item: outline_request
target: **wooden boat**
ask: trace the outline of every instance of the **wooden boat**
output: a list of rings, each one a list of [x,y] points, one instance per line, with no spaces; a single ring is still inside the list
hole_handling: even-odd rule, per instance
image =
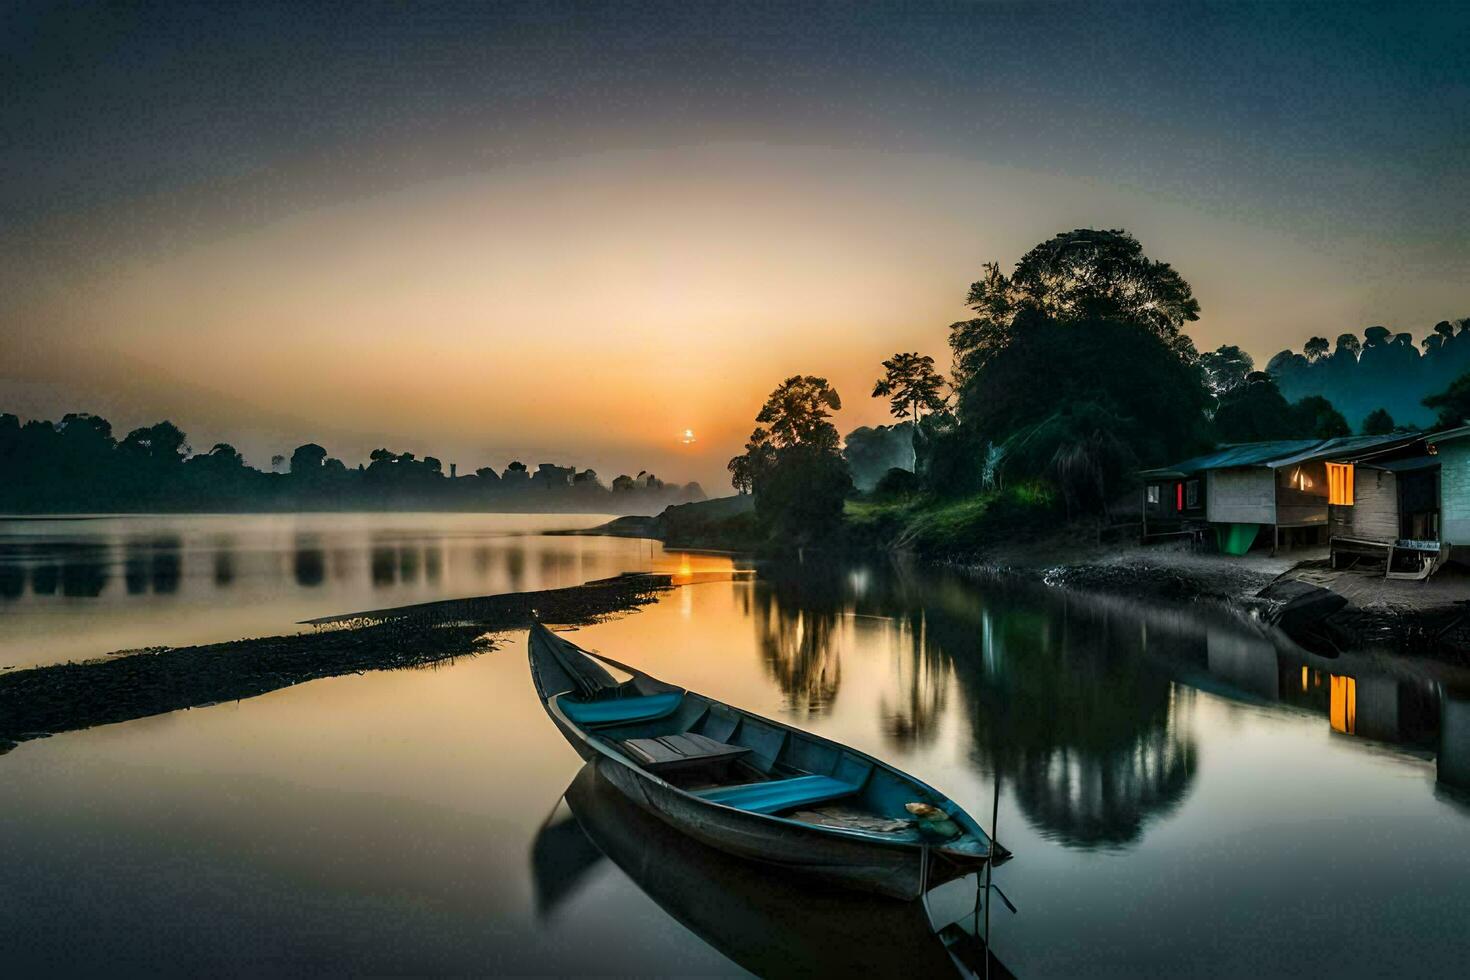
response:
[[[597,771],[636,804],[699,842],[742,858],[764,862],[854,888],[906,900],[918,899],[929,887],[982,869],[989,860],[1008,857],[959,806],[916,778],[850,747],[801,731],[651,677],[640,670],[582,649],[538,624],[530,631],[529,656],[535,688],[550,718],[583,759],[597,762]],[[604,664],[630,676],[617,681]]]
[[[768,866],[743,860],[704,845],[642,810],[596,772],[607,760],[594,760],[583,767],[565,792],[566,822],[547,821],[532,848],[533,880],[541,914],[549,917],[587,881],[590,870],[606,857],[663,910],[720,953],[757,977],[913,976],[934,980],[942,977],[987,975],[995,980],[1012,977],[1002,963],[991,955],[987,974],[985,945],[967,930],[970,914],[937,930],[921,903],[898,903],[878,895],[834,888],[803,875],[772,875]]]

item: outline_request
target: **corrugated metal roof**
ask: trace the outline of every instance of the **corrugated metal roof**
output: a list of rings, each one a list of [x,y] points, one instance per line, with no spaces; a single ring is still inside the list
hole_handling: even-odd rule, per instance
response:
[[[1373,468],[1396,472],[1404,472],[1430,468],[1440,465],[1440,461],[1437,456],[1423,455],[1384,462],[1378,462],[1367,464]]]
[[[1470,426],[1463,426],[1461,427],[1430,434],[1427,438],[1432,442],[1447,441],[1451,441],[1463,438],[1470,437]]]
[[[1406,445],[1421,437],[1418,433],[1396,433],[1392,435],[1339,437],[1322,441],[1313,448],[1272,460],[1268,465],[1278,468],[1316,460],[1351,459],[1401,445]]]
[[[1303,452],[1319,445],[1323,440],[1308,439],[1304,440],[1279,440],[1239,444],[1224,447],[1211,453],[1195,457],[1167,467],[1146,471],[1143,475],[1167,476],[1172,475],[1186,476],[1212,469],[1269,465],[1270,461],[1290,454]]]
[[[1185,477],[1209,470],[1248,467],[1279,468],[1314,460],[1335,459],[1353,459],[1399,445],[1407,445],[1422,436],[1416,433],[1398,433],[1387,436],[1349,436],[1324,440],[1315,439],[1275,440],[1233,445],[1168,466],[1140,472],[1143,477]]]

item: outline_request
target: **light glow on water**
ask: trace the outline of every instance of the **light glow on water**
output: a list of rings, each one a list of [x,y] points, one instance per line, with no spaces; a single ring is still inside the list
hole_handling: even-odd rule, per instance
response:
[[[434,535],[445,556],[439,583],[394,584],[425,594],[457,588],[482,544],[489,550],[487,581],[541,583],[657,566],[690,579],[650,608],[572,633],[572,639],[665,679],[851,744],[914,772],[988,824],[996,777],[1001,781],[997,838],[1016,855],[995,877],[1021,912],[995,911],[996,953],[1021,976],[1186,973],[1207,962],[1218,975],[1359,974],[1393,954],[1427,974],[1452,974],[1461,964],[1463,910],[1470,897],[1470,690],[1455,673],[1392,672],[1381,659],[1305,660],[1276,649],[1252,629],[1197,609],[1165,610],[911,569],[764,565],[753,578],[727,556],[667,554],[647,541],[485,533],[449,516]],[[418,670],[328,678],[249,699],[26,742],[0,759],[0,888],[8,898],[0,942],[23,971],[105,962],[122,969],[283,970],[325,963],[344,971],[738,974],[738,956],[671,917],[628,873],[604,859],[559,887],[544,878],[545,822],[581,764],[536,703],[519,634],[493,651]],[[241,565],[280,569],[274,595],[262,583],[231,616],[284,622],[321,587],[294,578],[293,534],[250,536],[251,518],[232,521],[255,556]],[[165,633],[181,596],[212,592],[209,550],[184,547],[176,593],[116,593]],[[109,609],[106,591],[96,598],[45,596],[75,613],[79,634],[55,633],[61,645],[104,635],[83,604]],[[0,601],[0,624],[38,615],[30,592]],[[819,943],[794,909],[771,942]],[[962,915],[974,893],[947,885],[935,907]],[[359,554],[359,593],[372,598],[370,554]],[[154,530],[193,540],[188,521],[159,520]],[[657,852],[644,865],[677,876]]]

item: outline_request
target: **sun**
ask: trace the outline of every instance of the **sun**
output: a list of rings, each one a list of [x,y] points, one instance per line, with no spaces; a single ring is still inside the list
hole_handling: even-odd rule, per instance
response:
[[[696,440],[695,434],[693,430],[689,428],[683,430],[680,440],[685,445],[693,444]]]

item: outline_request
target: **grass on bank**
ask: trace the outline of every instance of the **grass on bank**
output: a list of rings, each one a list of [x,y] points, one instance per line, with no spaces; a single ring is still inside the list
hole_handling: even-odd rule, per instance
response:
[[[870,497],[848,500],[844,513],[844,528],[854,545],[909,550],[933,556],[968,553],[1055,525],[1057,505],[1052,491],[1040,484],[1024,483],[971,496],[952,499],[921,495],[893,500],[878,500]]]

